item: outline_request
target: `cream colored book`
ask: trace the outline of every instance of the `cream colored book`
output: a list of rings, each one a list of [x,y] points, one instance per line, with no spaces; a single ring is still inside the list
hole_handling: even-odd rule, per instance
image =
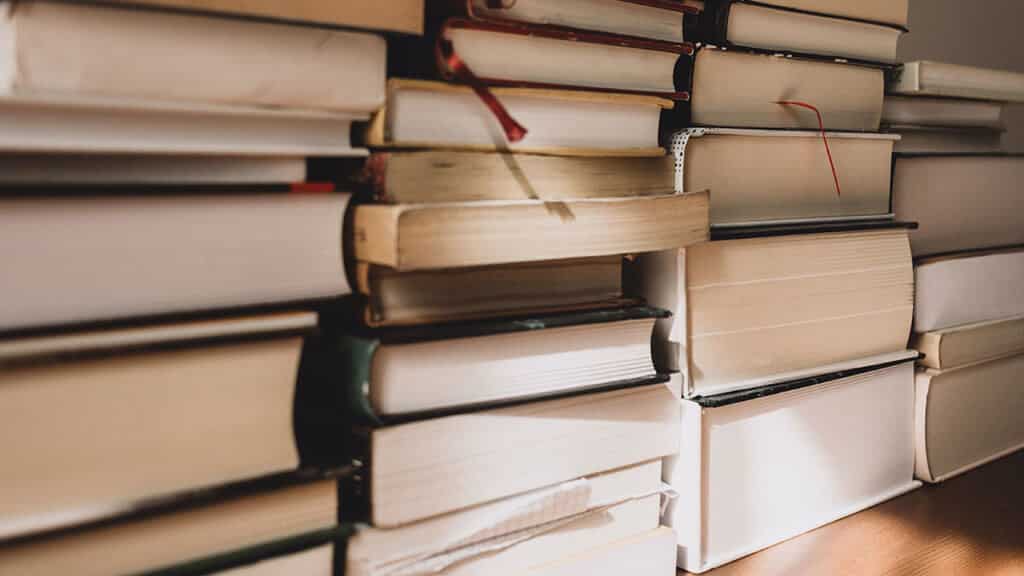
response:
[[[446,576],[498,576],[511,575],[605,543],[637,535],[657,528],[660,520],[661,462],[657,460],[565,482],[456,512],[391,529],[363,526],[348,540],[345,563],[347,576],[381,576],[397,572],[420,573],[433,570]]]
[[[378,35],[332,29],[313,31],[307,27],[162,11],[142,10],[79,2],[26,1],[0,3],[0,36],[6,40],[0,50],[0,96],[5,98],[54,96],[270,107],[355,113],[365,117],[384,102],[386,41]]]
[[[493,501],[581,477],[660,458],[679,451],[679,404],[665,383],[649,385],[443,417],[374,429],[368,432],[368,448],[373,463],[369,470],[370,520],[375,527],[388,529]]]
[[[146,5],[187,10],[206,11],[227,15],[239,15],[271,18],[289,21],[358,28],[366,28],[414,34],[423,33],[424,0],[346,0],[342,2],[326,2],[319,0],[111,0],[126,5]]]
[[[814,13],[802,12],[765,5],[770,3],[731,2],[726,4],[728,11],[725,26],[725,39],[733,45],[750,48],[853,59],[867,61],[889,63],[895,62],[897,43],[904,31],[901,27]]]
[[[217,498],[198,499],[121,518],[116,521],[92,525],[80,530],[57,532],[34,539],[20,541],[0,547],[0,572],[8,574],[103,576],[113,574],[139,574],[218,557],[286,539],[331,529],[337,522],[337,481],[322,480],[303,484],[286,485],[238,494],[225,493]],[[285,557],[225,572],[232,575],[282,574],[287,573],[330,575],[332,550],[328,544],[302,553],[302,559]],[[307,572],[268,571],[268,564],[315,570]]]
[[[918,363],[928,368],[939,370],[945,370],[1015,354],[1024,353],[1024,316],[970,324],[928,332],[916,333],[911,340],[911,346],[925,355]]]
[[[637,273],[641,293],[651,305],[671,310],[674,316],[661,322],[655,331],[656,362],[660,370],[678,369],[687,374],[685,396],[706,396],[882,362],[904,356],[913,318],[914,274],[906,228],[889,228],[859,231],[758,237],[702,243],[680,251],[643,255]]]
[[[646,576],[676,576],[676,570],[672,561],[674,533],[670,528],[660,527],[640,535],[600,546],[584,552],[571,555],[546,565],[534,568],[521,574],[525,576],[577,576],[583,574],[590,576],[617,576],[623,574],[642,574]]]
[[[892,76],[887,87],[889,92],[896,94],[952,97],[1009,102],[1024,102],[1024,73],[1014,72],[930,61],[907,62]]]
[[[890,216],[891,156],[897,136],[854,133],[827,133],[829,147],[837,171],[834,176],[821,132],[710,128],[691,128],[674,135],[672,150],[676,158],[677,179],[681,181],[683,190],[711,190],[710,223],[712,227],[764,223],[882,218]]]
[[[909,0],[860,0],[853,2],[846,0],[765,0],[760,3],[775,6],[848,18],[879,22],[896,26],[906,27],[908,23]]]
[[[779,101],[798,101],[812,105],[819,110],[825,129],[837,131],[878,131],[883,104],[884,78],[882,69],[839,63],[705,47],[697,51],[694,63],[690,107],[691,122],[696,125],[726,127],[819,130],[818,118],[814,111],[791,105],[781,105]]]
[[[658,140],[661,110],[673,107],[672,100],[643,95],[530,88],[491,88],[492,92],[514,119],[527,129],[525,137],[517,142],[508,142],[498,119],[470,87],[431,81],[392,78],[388,81],[386,106],[375,115],[366,133],[367,144],[372,147],[405,148],[438,148],[485,151],[508,151],[558,155],[620,157],[625,156],[664,156]]]
[[[1020,298],[1019,281],[1024,275],[1024,249],[1016,247],[1000,250],[972,252],[918,260],[915,272],[915,330],[921,332],[937,331],[960,326],[1004,319],[1024,315],[1024,301]]]
[[[668,196],[582,200],[549,203],[541,201],[475,202],[404,205],[362,205],[355,208],[353,241],[355,259],[390,267],[400,271],[465,267],[645,252],[685,246],[708,238],[708,194],[703,192]]]
[[[916,475],[926,482],[941,482],[1024,447],[1024,396],[1021,392],[1021,375],[1024,371],[1024,356],[1017,355],[946,370],[921,370],[916,376]]]
[[[295,312],[260,316],[204,320],[0,340],[0,448],[7,458],[4,488],[0,494],[0,538],[108,517],[128,511],[142,501],[294,469],[299,461],[293,425],[293,406],[303,334],[316,326],[314,313]]]
[[[1002,118],[1004,103],[963,99],[913,96],[903,96],[892,94],[886,94],[884,102],[882,121],[884,125],[928,126],[951,128],[986,128],[999,131],[1005,127]]]
[[[986,156],[972,155],[936,156],[900,156],[896,158],[893,179],[893,208],[897,218],[904,221],[918,222],[920,226],[910,237],[915,258],[956,252],[1024,244],[1024,211],[1020,210],[1019,184],[1024,178],[1024,156],[995,154]]]
[[[900,134],[900,140],[895,144],[894,152],[901,154],[944,154],[948,155],[983,154],[993,155],[1005,152],[1002,144],[1003,132],[999,130],[977,129],[952,129],[912,126],[890,126],[887,130]]]
[[[683,401],[683,442],[679,456],[666,462],[666,477],[680,497],[669,503],[665,520],[678,534],[678,566],[686,571],[701,573],[862,510],[920,486],[914,479],[914,370],[912,353],[893,365],[795,382],[739,394]]]

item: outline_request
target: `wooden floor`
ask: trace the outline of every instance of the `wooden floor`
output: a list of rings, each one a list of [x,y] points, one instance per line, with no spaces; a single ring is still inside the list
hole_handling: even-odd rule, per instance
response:
[[[1024,455],[1023,451],[936,486],[925,486],[911,493],[707,573],[712,576],[831,575],[869,576],[882,575],[905,576],[937,575],[1024,576]]]

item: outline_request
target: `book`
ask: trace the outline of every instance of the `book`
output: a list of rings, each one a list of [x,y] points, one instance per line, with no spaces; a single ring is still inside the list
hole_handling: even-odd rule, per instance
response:
[[[825,149],[820,132],[710,128],[690,128],[674,136],[672,150],[676,158],[677,178],[682,179],[682,190],[711,190],[710,223],[712,227],[815,220],[815,221],[890,217],[891,158],[896,136],[858,133],[827,133],[829,152]]]
[[[471,412],[370,429],[356,428],[356,446],[351,451],[357,460],[371,462],[361,492],[366,508],[350,507],[348,512],[378,528],[391,528],[585,476],[660,458],[679,451],[679,406],[668,386],[659,383]],[[347,433],[338,431],[339,438]]]
[[[733,2],[706,2],[696,39],[719,46],[739,47],[823,56],[828,56],[883,63],[896,62],[897,41],[905,30],[901,25],[882,24],[773,6],[763,2],[747,2],[742,0]]]
[[[517,21],[492,17],[498,10],[477,13],[472,0],[427,3],[427,35],[423,38],[406,37],[393,43],[389,56],[389,71],[393,76],[453,80],[459,83],[585,89],[655,94],[684,99],[692,45]],[[677,26],[682,27],[685,12],[677,12]],[[562,6],[561,11],[572,13],[571,7]],[[589,11],[589,7],[581,6],[580,11]]]
[[[914,278],[907,229],[895,224],[861,231],[809,233],[806,229],[775,236],[758,236],[698,244],[682,250],[641,255],[635,272],[638,292],[651,305],[671,310],[673,316],[660,322],[655,331],[656,365],[659,370],[680,370],[686,374],[684,396],[707,396],[882,362],[904,355],[913,317]]]
[[[1024,102],[1024,74],[1007,71],[929,61],[906,62],[892,74],[886,87],[890,93],[905,95],[925,95],[1010,102]]]
[[[1005,128],[1002,116],[1004,104],[999,102],[949,98],[941,98],[887,94],[884,99],[882,123],[886,125],[926,126],[948,128],[985,128],[993,130],[1001,130]]]
[[[653,96],[528,88],[494,88],[489,90],[519,123],[526,127],[527,133],[520,141],[509,142],[498,119],[470,87],[421,80],[391,78],[388,82],[386,106],[376,114],[366,133],[366,142],[370,147],[432,148],[495,151],[509,151],[581,156],[664,156],[665,152],[657,143],[661,109],[671,108],[673,101]]]
[[[600,0],[575,0],[569,5],[563,0],[519,0],[513,3],[496,3],[483,0],[468,0],[466,11],[475,19],[506,21],[601,32],[612,34],[677,43],[684,42],[684,30],[688,21],[699,11],[690,1]]]
[[[1024,178],[1024,156],[995,154],[991,155],[913,155],[895,157],[893,180],[893,207],[897,219],[920,222],[920,228],[910,236],[915,258],[960,251],[1024,244],[1024,213],[1015,209],[1018,204],[1016,184]]]
[[[369,114],[383,102],[386,70],[385,39],[374,34],[337,30],[321,29],[163,11],[130,9],[90,3],[33,1],[2,4],[4,35],[11,40],[3,47],[3,59],[19,65],[5,67],[0,78],[0,94],[3,98],[59,96],[75,99],[122,99],[288,108]]]
[[[945,370],[1012,355],[1024,353],[1024,315],[1007,318],[987,321],[924,332],[914,333],[910,346],[925,355],[918,363],[922,366],[936,370]]]
[[[548,201],[633,196],[653,196],[674,193],[674,160],[666,155],[645,157],[565,156],[454,151],[450,150],[394,150],[374,152],[352,179],[370,190],[375,202],[396,204],[537,199]]]
[[[5,154],[0,157],[0,186],[27,187],[110,185],[138,186],[143,185],[187,186],[252,184],[256,185],[301,183],[307,180],[306,160],[299,156],[223,156],[122,154],[118,155],[76,154]]]
[[[653,576],[674,576],[676,572],[672,562],[672,549],[674,534],[670,529],[659,527],[644,534],[595,548],[585,552],[571,555],[541,567],[535,568],[524,573],[525,576],[575,576],[581,574],[593,576],[614,576],[625,573],[635,573]]]
[[[900,139],[895,143],[894,152],[901,154],[981,154],[990,155],[1003,153],[1002,139],[1003,131],[980,128],[958,128],[954,129],[923,126],[901,126],[895,125],[888,127],[888,131],[900,134]]]
[[[366,149],[354,148],[350,135],[354,122],[366,119],[370,112],[360,113],[270,108],[270,107],[158,101],[154,99],[98,98],[62,94],[25,96],[20,95],[0,96],[0,112],[6,119],[0,129],[0,149],[6,154],[52,154],[182,156],[205,156],[248,157],[256,161],[266,158],[302,159],[307,156],[353,157],[367,156]]]
[[[917,332],[927,332],[1024,315],[1024,302],[1020,301],[1016,287],[1020,278],[1024,277],[1024,249],[1018,247],[1001,250],[981,251],[919,260],[915,269],[916,276],[914,327]]]
[[[4,489],[0,497],[0,539],[116,515],[143,501],[297,468],[300,461],[293,426],[293,404],[303,337],[317,325],[313,313],[291,312],[278,314],[146,325],[0,340],[0,432],[0,442],[7,460]],[[74,482],[56,470],[73,470]]]
[[[886,24],[906,28],[908,24],[909,0],[863,0],[853,3],[843,0],[763,0],[762,4],[791,9],[795,11],[817,13],[853,19]]]
[[[645,533],[660,526],[661,461],[655,460],[566,482],[396,528],[384,529],[361,525],[347,542],[345,563],[347,576],[375,576],[397,572],[416,573],[429,570],[449,576],[520,574],[530,569],[594,547]]]
[[[58,325],[103,322],[134,317],[165,315],[322,299],[350,293],[344,269],[342,233],[348,194],[323,194],[239,193],[202,195],[15,195],[0,199],[0,251],[6,264],[5,296],[0,303],[0,332]]]
[[[395,326],[473,320],[528,314],[538,314],[618,307],[631,301],[622,292],[622,256],[521,263],[506,265],[406,272],[397,272],[387,267],[357,262],[355,275],[358,292],[366,296],[363,319],[368,326]]]
[[[192,11],[207,11],[218,14],[277,19],[285,21],[358,28],[365,28],[409,34],[421,34],[423,30],[423,0],[348,0],[344,2],[323,2],[316,0],[305,0],[282,2],[270,0],[111,0],[126,5],[152,6]]]
[[[703,126],[820,130],[847,131],[878,131],[884,90],[884,73],[880,68],[785,56],[720,49],[706,46],[696,52],[693,70],[690,101],[679,106],[684,111],[687,107],[690,123]],[[778,103],[794,101],[808,104],[820,111],[822,126],[815,111]]]
[[[340,375],[326,384],[350,395],[354,410],[364,415],[361,419],[377,423],[389,417],[413,415],[513,401],[519,401],[649,381],[658,377],[651,358],[650,339],[655,319],[667,313],[644,306],[448,325],[354,331],[329,337],[324,355],[334,367],[329,373]]]
[[[944,481],[1024,447],[1024,422],[1020,417],[1024,404],[1024,395],[1020,395],[1020,375],[1024,369],[1024,356],[1017,355],[946,370],[921,370],[916,377],[916,409],[915,428],[917,477],[931,483]]]
[[[311,576],[329,576],[333,574],[334,558],[334,546],[326,544],[310,549],[261,560],[248,565],[241,566],[218,572],[218,576],[275,576],[281,574],[305,574]]]
[[[666,475],[680,497],[671,503],[664,518],[678,535],[678,566],[690,572],[701,573],[909,491],[920,485],[914,479],[914,356],[895,363],[731,395],[682,401],[683,442],[679,455],[666,463]]]
[[[449,268],[588,257],[643,252],[684,246],[708,239],[708,193],[701,193],[652,197],[608,198],[565,201],[553,205],[544,201],[460,202],[430,204],[362,205],[355,207],[353,230],[354,255],[357,260],[390,267],[400,271]]]
[[[188,494],[105,521],[3,543],[0,547],[0,571],[19,574],[79,574],[83,576],[116,574],[187,575],[236,570],[243,574],[261,573],[244,565],[265,559],[260,571],[275,564],[298,562],[324,575],[331,574],[333,540],[338,539],[337,512],[337,479],[294,475],[271,477]],[[302,560],[280,558],[285,554],[302,554]]]

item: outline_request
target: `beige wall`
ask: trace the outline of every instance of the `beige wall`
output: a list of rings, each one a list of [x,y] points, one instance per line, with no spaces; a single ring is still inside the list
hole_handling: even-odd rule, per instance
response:
[[[902,37],[899,48],[899,56],[902,61],[922,60],[926,59],[1024,72],[1024,0],[911,0],[909,27],[911,31]],[[1009,129],[1003,140],[1004,146],[1011,151],[1024,152],[1024,105],[1014,105],[1003,114]]]

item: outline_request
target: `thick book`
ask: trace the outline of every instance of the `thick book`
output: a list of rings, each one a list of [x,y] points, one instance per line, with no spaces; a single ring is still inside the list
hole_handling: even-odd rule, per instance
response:
[[[794,58],[782,55],[728,50],[705,46],[696,52],[693,67],[690,101],[677,105],[677,121],[683,121],[688,114],[690,123],[703,126],[786,129],[849,131],[877,131],[880,123],[884,90],[884,73],[882,68],[806,58]],[[814,110],[785,102],[798,102],[812,106]]]
[[[9,40],[0,52],[4,60],[18,64],[4,67],[0,79],[2,98],[60,96],[69,98],[177,102],[304,109],[367,114],[383,103],[386,72],[386,40],[374,34],[337,30],[312,30],[306,27],[162,11],[142,10],[78,2],[27,1],[1,4],[3,35]]]
[[[892,94],[886,94],[884,101],[882,120],[883,125],[924,126],[947,128],[985,128],[993,130],[1001,130],[1006,127],[1002,119],[1004,103],[996,102],[964,99],[911,96],[903,96]]]
[[[353,249],[356,260],[390,267],[400,271],[452,268],[637,253],[683,247],[708,238],[708,193],[702,192],[665,196],[589,199],[550,203],[541,200],[385,205],[361,205],[354,208]]]
[[[682,444],[679,456],[666,462],[666,476],[680,497],[670,503],[664,519],[678,534],[678,566],[686,571],[701,573],[915,489],[920,484],[914,480],[914,369],[912,356],[895,363],[737,394],[682,401]]]
[[[899,154],[944,154],[948,155],[961,154],[982,154],[991,155],[1005,152],[1002,142],[1004,132],[1000,130],[981,128],[943,128],[927,126],[915,126],[892,125],[887,127],[887,132],[899,134],[900,138],[896,143],[894,151]]]
[[[88,323],[143,316],[155,316],[323,299],[349,293],[343,257],[343,226],[348,194],[241,193],[208,195],[45,195],[23,194],[0,199],[0,252],[6,265],[5,296],[0,302],[0,332],[54,325]]]
[[[644,157],[566,156],[457,151],[449,150],[393,150],[374,152],[359,171],[353,171],[350,178],[361,187],[367,188],[375,202],[398,204],[448,202],[539,199],[548,201],[670,194],[674,192],[674,159],[667,155]]]
[[[705,396],[881,362],[905,354],[913,317],[914,276],[907,229],[892,223],[889,227],[843,232],[801,233],[733,239],[699,244],[686,249],[641,256],[636,274],[639,293],[652,305],[670,310],[674,316],[661,321],[655,332],[656,364],[660,370],[682,370],[686,375],[685,397]]]
[[[682,44],[686,40],[684,31],[695,18],[699,9],[692,0],[571,0],[518,0],[514,2],[492,2],[485,0],[453,0],[465,5],[464,12],[480,20],[542,25],[569,29],[599,32]]]
[[[911,347],[925,355],[918,363],[927,368],[938,370],[945,370],[1012,355],[1024,353],[1024,316],[1014,316],[1009,318],[985,321],[925,332],[915,333],[911,340]]]
[[[0,340],[0,443],[7,458],[4,486],[0,499],[0,538],[68,525],[124,512],[142,501],[296,468],[300,461],[293,425],[293,409],[303,337],[317,325],[315,313],[293,312],[268,315],[157,324]]]
[[[736,0],[708,0],[705,4],[694,38],[714,45],[833,57],[871,62],[892,63],[896,61],[897,42],[905,30],[901,25],[883,24],[845,17],[839,17],[776,6],[763,2]]]
[[[422,573],[431,571],[448,576],[512,576],[588,549],[645,533],[659,527],[661,493],[663,489],[661,461],[656,460],[557,484],[396,528],[384,529],[360,525],[346,544],[345,576],[383,576],[396,573]]]
[[[846,0],[760,0],[760,4],[769,5],[801,12],[815,13],[896,26],[904,28],[908,27],[909,0],[859,0],[853,3]]]
[[[379,148],[434,148],[494,151],[508,151],[577,156],[665,156],[658,142],[661,110],[672,107],[672,100],[644,95],[506,87],[489,90],[527,131],[521,140],[509,142],[498,119],[471,87],[423,80],[391,78],[388,82],[386,105],[374,117],[367,130],[366,141],[369,146]]]
[[[193,11],[200,11],[231,16],[240,16],[271,19],[308,24],[371,29],[409,34],[422,34],[423,28],[424,0],[346,0],[342,2],[325,2],[317,0],[291,0],[284,2],[277,0],[107,0],[125,5],[148,6]]]
[[[324,356],[330,375],[327,385],[349,396],[350,411],[362,421],[377,424],[395,418],[407,419],[421,415],[546,397],[647,382],[659,378],[651,358],[650,339],[655,320],[668,312],[644,307],[634,307],[433,326],[361,330],[351,330],[326,337]]]
[[[914,327],[917,332],[927,332],[1024,315],[1024,302],[1019,296],[1019,282],[1024,276],[1024,248],[1018,247],[1002,250],[973,252],[919,260],[915,270],[915,306]]]
[[[456,321],[618,307],[630,300],[623,295],[621,255],[579,259],[533,262],[505,265],[408,272],[397,272],[390,268],[361,262],[356,264],[355,281],[358,292],[365,296],[363,320],[369,326],[414,325]]]
[[[505,19],[495,15],[500,9],[477,13],[472,0],[457,0],[453,2],[430,2],[427,11],[427,34],[423,39],[409,37],[393,43],[389,55],[389,73],[397,76],[452,80],[460,83],[600,90],[654,94],[680,99],[686,98],[690,62],[693,46],[687,43],[668,42]],[[567,13],[582,12],[588,8],[568,8]],[[682,28],[684,12],[678,12],[678,25]]]
[[[890,217],[891,159],[897,136],[876,134],[767,130],[708,128],[691,128],[673,135],[672,150],[675,157],[676,176],[683,190],[711,190],[710,223],[711,227],[807,221],[874,219]],[[827,137],[828,151],[822,139]]]
[[[272,566],[301,567],[309,571],[275,573],[332,574],[334,544],[348,531],[338,526],[338,481],[333,475],[294,473],[267,477],[190,493],[136,509],[122,516],[69,529],[51,532],[0,544],[0,571],[13,574],[57,575],[74,573],[84,576],[101,576],[113,574],[144,574],[148,576],[188,576],[206,574],[258,574]]]
[[[894,162],[893,189],[893,206],[897,219],[919,222],[920,228],[910,236],[915,258],[962,251],[1024,244],[1024,212],[1020,208],[1018,184],[1024,180],[1024,156],[999,154],[989,155],[915,155],[897,156]]]
[[[590,576],[616,576],[629,573],[642,574],[652,576],[676,576],[676,571],[672,561],[674,537],[674,531],[664,527],[659,527],[640,535],[596,547],[586,551],[568,555],[543,566],[523,572],[523,576],[576,576],[583,574]]]
[[[356,428],[352,453],[357,460],[370,463],[358,490],[348,492],[366,507],[348,506],[349,514],[378,528],[391,528],[593,474],[641,463],[676,453],[679,447],[679,405],[675,395],[664,382],[483,410],[376,428]],[[339,437],[349,434],[347,430],[335,432]]]
[[[930,483],[941,482],[986,463],[1024,448],[1024,420],[1020,416],[1024,408],[1024,396],[1020,392],[1020,376],[1024,371],[1024,355],[1017,355],[946,370],[922,370],[916,375],[916,477]]]
[[[917,61],[903,64],[899,69],[895,70],[889,79],[887,89],[890,93],[906,95],[925,95],[1009,102],[1024,102],[1024,73],[929,61]]]

